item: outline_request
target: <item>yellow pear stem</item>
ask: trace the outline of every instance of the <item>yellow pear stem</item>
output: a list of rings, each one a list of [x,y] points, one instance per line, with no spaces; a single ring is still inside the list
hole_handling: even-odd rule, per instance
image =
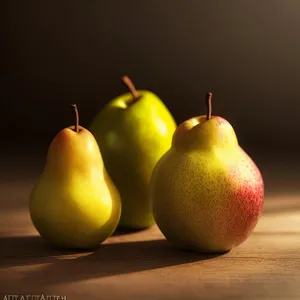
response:
[[[79,116],[77,104],[72,104],[73,110],[74,108],[75,116],[75,132],[78,133],[79,121]]]
[[[133,83],[131,79],[126,75],[122,77],[122,80],[123,82],[128,88],[133,97],[133,102],[137,101],[140,97],[140,96]]]
[[[206,98],[207,112],[207,120],[211,119],[212,109],[212,94],[213,93],[209,92],[206,94]]]

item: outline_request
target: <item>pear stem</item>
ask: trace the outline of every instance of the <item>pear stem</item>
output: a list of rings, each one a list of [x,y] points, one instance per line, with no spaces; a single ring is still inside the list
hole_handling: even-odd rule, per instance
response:
[[[74,108],[75,116],[75,132],[78,133],[79,121],[79,116],[77,104],[72,104],[73,110]]]
[[[133,101],[135,102],[136,101],[140,98],[140,96],[133,83],[131,79],[126,75],[122,77],[122,79],[123,83],[127,86],[131,93],[133,97]]]
[[[207,120],[211,119],[212,109],[212,94],[213,93],[209,92],[206,94],[206,98],[207,112]]]

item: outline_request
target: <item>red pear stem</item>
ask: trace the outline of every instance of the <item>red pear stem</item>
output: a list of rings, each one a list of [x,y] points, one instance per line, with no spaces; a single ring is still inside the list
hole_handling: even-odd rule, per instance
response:
[[[75,132],[78,133],[79,121],[79,116],[77,104],[72,104],[73,110],[74,108],[75,116]]]
[[[134,85],[132,81],[129,77],[125,75],[125,76],[122,77],[122,79],[123,83],[127,86],[131,93],[134,99],[134,101],[138,100],[140,96]]]
[[[206,94],[206,98],[207,112],[207,120],[211,119],[212,109],[212,94],[213,93],[209,92]]]

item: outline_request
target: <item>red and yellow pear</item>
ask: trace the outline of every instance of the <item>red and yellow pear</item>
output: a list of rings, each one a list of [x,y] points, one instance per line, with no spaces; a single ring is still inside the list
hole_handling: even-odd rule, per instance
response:
[[[173,136],[172,147],[158,162],[153,172],[150,184],[150,198],[154,216],[159,227],[168,240],[181,248],[207,253],[226,252],[245,241],[256,225],[263,207],[264,191],[264,184],[260,171],[254,162],[240,146],[237,137],[231,124],[223,118],[218,116],[211,116],[211,93],[207,93],[208,113],[204,115],[192,118],[179,125]]]

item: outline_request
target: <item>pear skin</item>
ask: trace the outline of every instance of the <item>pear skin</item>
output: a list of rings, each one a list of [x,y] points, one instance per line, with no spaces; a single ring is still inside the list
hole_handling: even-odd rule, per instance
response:
[[[251,233],[256,225],[263,207],[264,191],[264,184],[260,171],[254,162],[239,145],[235,132],[229,122],[220,117],[206,115],[192,118],[179,125],[174,135],[171,149],[160,159],[153,172],[150,185],[150,198],[154,216],[160,229],[167,239],[180,248],[193,250],[198,252],[209,253],[226,252],[244,242]]]
[[[80,126],[76,129],[72,126],[61,130],[55,137],[50,145],[47,156],[46,166],[30,197],[30,213],[33,223],[40,234],[45,240],[58,247],[84,249],[96,248],[108,237],[112,234],[117,226],[121,212],[121,205],[119,193],[105,170],[100,151],[96,141],[91,133],[86,129]]]
[[[122,203],[122,212],[119,227],[129,229],[141,229],[149,227],[155,223],[152,212],[148,196],[149,190],[149,184],[152,172],[157,162],[161,157],[171,146],[173,133],[175,132],[176,124],[171,114],[162,101],[156,95],[149,91],[145,90],[136,90],[129,78],[125,76],[123,79],[129,87],[131,91],[115,98],[106,105],[97,115],[91,124],[90,129],[94,135],[98,143],[102,153],[105,166],[109,175],[115,184],[120,194]]]

